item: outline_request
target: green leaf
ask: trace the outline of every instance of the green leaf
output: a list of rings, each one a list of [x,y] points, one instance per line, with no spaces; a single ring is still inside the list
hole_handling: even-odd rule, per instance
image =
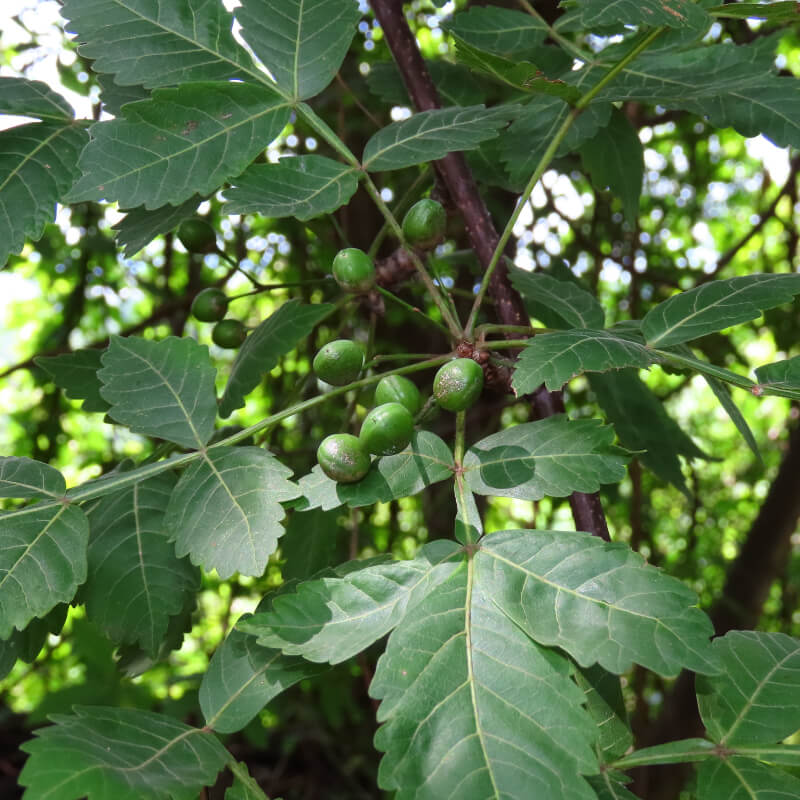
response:
[[[8,457],[0,456],[0,497],[8,497],[21,499],[35,497],[40,498],[45,497],[62,498],[66,491],[66,483],[61,473],[56,469],[48,464],[24,457]]]
[[[444,26],[447,31],[475,48],[497,54],[513,60],[529,58],[533,51],[542,44],[548,33],[548,26],[543,20],[520,11],[495,7],[474,7],[466,11],[456,14],[450,22]]]
[[[800,745],[796,745],[779,744],[777,745],[738,745],[735,749],[738,754],[757,759],[765,762],[769,764],[778,764],[796,767],[800,766]]]
[[[290,300],[279,308],[250,334],[238,352],[219,405],[219,416],[226,417],[244,405],[246,395],[258,385],[264,375],[276,366],[280,357],[292,350],[302,340],[308,336],[316,325],[333,311],[334,306],[330,304],[303,305],[297,300]]]
[[[755,19],[762,19],[772,22],[789,22],[797,20],[798,10],[797,0],[778,0],[777,2],[759,3],[752,3],[740,2],[715,6],[708,9],[708,13],[715,17],[724,18],[742,19],[746,18]]]
[[[491,588],[493,603],[539,644],[564,649],[583,667],[596,663],[616,674],[622,674],[635,662],[663,676],[672,677],[684,668],[708,674],[719,670],[709,639],[714,630],[708,617],[696,607],[696,594],[678,580],[647,564],[624,543],[607,543],[588,533],[525,530],[494,533],[484,538],[475,558],[478,580]]]
[[[216,404],[214,384],[216,370],[211,365],[207,348],[186,337],[169,337],[158,342],[136,337],[112,336],[108,348],[102,355],[103,369],[96,373],[102,382],[101,396],[112,405],[108,413],[115,421],[129,426],[133,432],[162,438],[188,448],[202,448],[212,435],[216,416]]]
[[[104,351],[97,348],[89,348],[51,357],[38,356],[34,358],[34,362],[45,371],[59,388],[63,389],[67,397],[74,400],[83,400],[82,410],[88,412],[106,412],[111,406],[99,395],[102,384],[97,375],[102,366],[101,357]]]
[[[338,549],[340,528],[338,522],[339,513],[335,511],[324,511],[320,509],[313,509],[303,513],[296,511],[290,514],[285,535],[281,538],[280,547],[284,562],[281,567],[281,573],[284,580],[304,580],[339,560],[334,557]]]
[[[86,553],[89,531],[88,521],[84,513],[74,506],[51,502],[32,506],[21,510],[0,515],[0,639],[8,639],[14,627],[23,630],[33,618],[44,616],[58,604],[72,600],[79,585],[86,580]]]
[[[189,554],[193,563],[201,565],[207,570],[216,569],[221,579],[226,580],[235,573],[254,576],[262,576],[270,555],[274,552],[284,530],[280,523],[286,515],[281,503],[298,496],[300,490],[287,478],[293,473],[270,453],[258,447],[224,447],[209,450],[200,461],[193,463],[182,475],[170,499],[165,525],[180,557]]]
[[[691,290],[678,294],[661,303],[647,313],[642,322],[642,331],[649,345],[664,347],[692,340],[723,329],[758,318],[763,311],[791,301],[796,294],[800,293],[800,274],[755,274],[708,282]]]
[[[704,374],[704,378],[725,411],[759,462],[763,463],[756,439],[742,413],[734,401],[727,384],[717,378]]]
[[[689,0],[612,0],[577,0],[581,11],[581,23],[588,28],[608,26],[618,23],[651,27],[665,26],[672,28],[688,27],[703,33],[710,26],[711,20],[706,10]]]
[[[568,102],[574,102],[580,97],[580,93],[574,86],[556,78],[546,77],[544,73],[537,65],[530,62],[511,59],[490,53],[473,46],[454,34],[457,58],[460,62],[472,70],[480,72],[501,83],[526,92],[551,95],[562,98]]]
[[[197,196],[193,196],[178,206],[166,205],[153,210],[149,210],[142,206],[132,209],[118,222],[111,228],[117,232],[116,237],[118,244],[125,247],[124,254],[128,258],[132,257],[148,244],[157,236],[168,232],[177,227],[180,223],[194,215],[202,199]]]
[[[60,633],[65,622],[68,608],[68,604],[59,604],[42,619],[33,619],[22,631],[14,630],[9,638],[0,641],[0,679],[5,677],[11,670],[18,659],[26,663],[33,663],[47,640],[48,635]]]
[[[589,172],[595,188],[602,191],[607,188],[621,199],[625,216],[628,222],[633,225],[638,215],[640,198],[644,173],[644,158],[642,144],[636,132],[623,112],[614,108],[608,126],[599,129],[594,137],[584,143],[580,149],[584,169]]]
[[[624,773],[620,773],[614,770],[607,770],[603,771],[600,775],[590,776],[588,780],[592,788],[595,792],[598,800],[640,800],[624,787],[624,783],[631,781]]]
[[[496,137],[502,127],[518,113],[519,107],[510,105],[487,109],[480,105],[468,107],[457,107],[419,112],[407,120],[391,124],[372,136],[365,146],[363,158],[364,168],[373,171],[394,170],[441,158],[448,153],[473,149],[486,140]]]
[[[633,745],[633,735],[628,724],[621,684],[619,677],[596,665],[585,669],[575,669],[574,676],[576,683],[585,693],[586,710],[593,719],[598,730],[598,747],[604,763],[608,763],[622,756]]]
[[[603,483],[617,482],[623,478],[629,455],[622,449],[613,445],[614,430],[595,419],[569,421],[565,415],[559,414],[540,421],[516,425],[485,438],[468,449],[464,461],[464,474],[469,488],[479,494],[537,500],[545,496],[564,497],[575,491],[596,492]]]
[[[139,85],[132,85],[120,86],[114,80],[112,74],[96,74],[97,81],[101,88],[100,98],[104,111],[116,117],[121,116],[121,109],[124,104],[149,99],[151,95],[150,91]]]
[[[233,733],[245,727],[271,699],[300,680],[320,674],[322,668],[297,657],[285,656],[278,650],[273,650],[257,646],[253,637],[234,628],[214,654],[204,675],[199,690],[199,702],[207,727],[221,733]],[[239,621],[247,619],[251,615],[244,615]]]
[[[756,368],[755,373],[758,380],[758,387],[754,387],[756,392],[759,388],[763,393],[787,397],[794,399],[800,399],[800,355],[795,357],[765,365]]]
[[[232,18],[221,3],[210,0],[184,0],[177,4],[171,0],[66,0],[60,13],[67,21],[66,30],[75,33],[81,55],[94,60],[93,69],[100,73],[112,73],[120,86],[142,85],[148,88],[167,86],[190,81],[242,78],[255,71],[249,56],[235,41],[232,34]]]
[[[238,768],[234,773],[234,783],[225,791],[225,800],[269,800],[254,779],[249,775],[246,764],[242,762],[238,762]]]
[[[91,509],[87,583],[81,588],[81,599],[85,603],[87,616],[115,643],[136,643],[151,656],[156,655],[166,635],[170,617],[179,614],[199,586],[199,575],[186,559],[178,559],[164,529],[164,517],[175,480],[170,473],[165,473],[103,498]]]
[[[593,295],[570,281],[562,281],[544,273],[530,272],[517,268],[511,268],[509,273],[513,286],[522,296],[526,309],[531,317],[541,320],[549,328],[581,328],[602,329],[605,325],[605,316],[601,305]]]
[[[375,747],[385,752],[379,771],[379,785],[387,791],[397,790],[396,800],[439,800],[453,797],[528,800],[533,796],[563,800],[596,800],[583,775],[598,771],[591,745],[597,730],[582,708],[583,694],[569,679],[569,664],[559,653],[542,649],[501,613],[493,600],[495,588],[482,582],[472,561],[466,561],[448,580],[436,586],[391,635],[385,653],[379,660],[369,694],[381,700],[377,721],[384,723],[375,736]]]
[[[486,93],[465,67],[445,61],[431,61],[425,60],[425,64],[444,105],[467,106],[480,104],[486,100]],[[394,62],[378,62],[372,65],[366,79],[369,90],[379,98],[390,105],[410,107],[412,104],[400,74]]]
[[[18,77],[1,76],[0,81],[0,114],[7,115],[15,115],[33,117],[45,121],[60,123],[73,119],[74,111],[68,102],[58,93],[54,91],[44,82]]]
[[[573,329],[562,332],[538,335],[530,339],[520,355],[513,377],[512,385],[517,396],[533,392],[544,382],[549,391],[559,390],[565,383],[584,372],[604,372],[629,367],[647,368],[657,360],[643,345],[605,330]]]
[[[723,797],[727,800],[785,800],[800,797],[800,779],[772,766],[739,756],[732,756],[724,759],[708,760],[699,766],[697,780],[697,800],[718,800]]]
[[[312,662],[339,663],[360,652],[391,630],[437,585],[449,577],[464,557],[456,542],[437,540],[421,548],[415,559],[379,564],[354,571],[341,578],[326,577],[301,583],[296,592],[275,597],[271,611],[257,613],[236,627],[255,637],[260,645],[281,650],[287,655],[299,655]]]
[[[177,205],[197,194],[208,195],[216,191],[224,181],[238,174],[279,135],[289,119],[290,111],[285,101],[270,88],[244,83],[207,82],[186,84],[174,89],[157,89],[151,99],[125,105],[120,119],[97,123],[90,129],[91,141],[81,155],[79,166],[84,174],[69,193],[70,201],[97,200],[117,201],[126,208],[144,205],[146,209],[155,209],[168,204]]]
[[[663,480],[672,484],[688,496],[679,456],[687,458],[709,458],[667,413],[662,403],[645,384],[634,369],[607,374],[593,374],[588,377],[591,388],[608,421],[612,423],[622,445],[629,450],[636,452],[636,457],[649,469]]]
[[[30,754],[19,778],[29,800],[43,800],[48,797],[63,800],[154,800],[195,800],[201,788],[212,784],[229,758],[227,751],[213,735],[157,713],[126,708],[76,706],[72,715],[54,714],[51,718],[55,724],[37,730],[35,738],[23,744],[20,748]]]
[[[527,183],[544,154],[547,147],[572,110],[571,106],[561,98],[543,95],[535,97],[523,106],[523,110],[515,116],[515,120],[500,141],[500,157],[505,164],[513,182],[521,186]],[[609,103],[594,102],[582,111],[573,122],[555,155],[558,159],[578,149],[582,143],[595,136],[598,130],[608,124],[613,106]]]
[[[253,164],[243,173],[232,181],[235,187],[225,191],[226,203],[223,210],[230,214],[257,213],[270,218],[294,217],[303,221],[331,212],[348,202],[358,187],[358,176],[354,168],[318,155],[284,157],[276,164]]]
[[[324,475],[318,465],[299,481],[302,494],[308,502],[299,507],[305,509],[320,507],[326,511],[345,503],[351,507],[361,507],[417,494],[427,486],[453,476],[454,465],[450,448],[436,435],[427,431],[418,431],[413,436],[409,447],[401,453],[376,459],[365,477],[360,481],[350,484],[337,483]]]
[[[242,36],[273,75],[278,86],[295,101],[312,97],[321,92],[335,76],[347,52],[361,14],[354,0],[244,0],[234,13],[242,26]]]
[[[797,731],[800,717],[800,641],[783,634],[748,631],[733,631],[714,641],[714,648],[723,667],[722,674],[703,680],[698,687],[698,703],[702,718],[710,738],[727,747],[734,747],[738,744],[770,744],[779,742]]]
[[[62,199],[79,175],[78,156],[88,140],[86,132],[81,127],[45,122],[17,126],[0,132],[0,236],[0,268],[6,263],[9,255],[20,253],[27,238],[36,240],[41,237],[46,223],[53,221],[55,214],[55,204]]]

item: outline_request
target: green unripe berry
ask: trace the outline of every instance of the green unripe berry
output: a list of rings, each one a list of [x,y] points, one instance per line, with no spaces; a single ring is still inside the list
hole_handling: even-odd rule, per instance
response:
[[[349,434],[341,433],[327,436],[318,447],[317,454],[317,460],[324,473],[330,478],[338,482],[347,483],[359,481],[366,475],[370,466],[370,457],[359,438]]]
[[[417,414],[422,404],[420,393],[416,385],[406,377],[398,375],[389,375],[382,378],[377,385],[374,397],[374,401],[376,405],[393,402],[399,403],[407,408],[412,415]]]
[[[215,322],[223,319],[227,310],[228,303],[228,299],[224,292],[216,288],[207,288],[198,293],[192,302],[191,311],[192,315],[197,319],[204,322]]]
[[[218,346],[225,349],[235,349],[241,346],[247,336],[247,329],[239,320],[231,319],[223,319],[214,326],[212,330],[212,340]]]
[[[352,340],[335,340],[327,344],[320,349],[313,360],[313,368],[318,377],[327,383],[337,386],[345,385],[357,379],[362,369],[364,361],[364,352],[361,346]]]
[[[215,231],[208,223],[201,219],[197,218],[193,218],[183,221],[178,229],[177,234],[178,238],[183,245],[189,252],[200,253],[209,253],[216,252],[217,248]]]
[[[444,409],[455,412],[462,411],[473,405],[478,398],[483,388],[484,378],[483,370],[474,360],[466,358],[460,358],[449,362],[441,367],[434,378],[433,393],[439,405]]]
[[[406,214],[402,223],[402,229],[405,239],[411,244],[421,249],[430,250],[443,240],[447,222],[445,210],[441,204],[431,199],[422,199],[413,205]]]
[[[332,268],[333,275],[340,287],[346,291],[354,293],[363,293],[369,291],[375,283],[375,267],[369,256],[361,250],[356,248],[345,248],[337,253],[333,261]]]
[[[405,449],[408,445],[413,434],[413,417],[407,408],[399,403],[390,402],[380,405],[369,412],[363,421],[359,437],[367,451],[379,455],[392,455]]]

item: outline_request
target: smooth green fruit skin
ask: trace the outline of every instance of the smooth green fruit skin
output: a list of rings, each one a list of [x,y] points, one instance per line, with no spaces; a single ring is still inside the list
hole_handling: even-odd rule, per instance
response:
[[[218,346],[225,349],[235,349],[241,346],[247,336],[247,331],[245,327],[239,320],[231,319],[223,319],[215,325],[212,331],[212,340]]]
[[[375,390],[374,401],[376,405],[393,402],[399,403],[407,408],[412,415],[417,414],[422,404],[420,393],[416,385],[409,379],[399,375],[391,375],[381,378]]]
[[[356,293],[364,293],[371,289],[375,281],[375,267],[369,256],[361,250],[356,248],[345,248],[337,253],[333,261],[332,268],[333,275],[340,287],[346,291]]]
[[[406,407],[397,402],[390,402],[378,406],[368,413],[363,422],[359,437],[367,451],[380,456],[395,454],[405,449],[410,442],[414,428],[412,415]]]
[[[441,367],[434,378],[433,393],[439,405],[444,409],[455,412],[462,411],[472,406],[478,398],[483,388],[484,376],[482,368],[473,359],[459,358],[447,363]]]
[[[202,253],[209,253],[216,252],[217,248],[216,239],[216,234],[213,228],[205,221],[197,218],[186,220],[178,227],[177,235],[182,244],[189,252]]]
[[[341,483],[349,483],[361,480],[369,470],[370,464],[370,457],[359,438],[349,434],[342,433],[331,435],[325,438],[319,446],[317,452],[317,460],[324,473],[330,478]]]
[[[194,299],[192,303],[191,310],[192,315],[197,319],[204,322],[215,322],[220,320],[224,317],[227,310],[228,303],[228,299],[224,293],[220,289],[214,288],[208,288],[201,291]]]
[[[435,200],[423,199],[413,205],[404,217],[402,224],[403,235],[409,243],[421,249],[431,249],[441,242],[444,237],[447,222],[445,208]]]
[[[362,369],[364,360],[364,351],[357,343],[350,340],[336,340],[327,344],[320,349],[313,360],[313,367],[314,371],[320,379],[332,385],[341,386],[352,382],[357,379]]]

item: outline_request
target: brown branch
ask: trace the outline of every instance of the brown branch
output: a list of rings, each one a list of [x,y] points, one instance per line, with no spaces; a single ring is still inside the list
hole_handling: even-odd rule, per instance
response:
[[[371,0],[371,5],[414,105],[420,111],[441,108],[440,99],[405,17],[401,0]],[[488,267],[499,240],[499,236],[462,153],[450,153],[433,164],[436,173],[447,190],[454,206],[460,210],[470,242],[484,268]],[[495,301],[498,317],[504,325],[527,325],[529,320],[520,296],[510,283],[506,264],[501,260],[490,279],[489,292]],[[571,495],[570,502],[577,529],[588,531],[607,540],[609,536],[606,522],[598,494],[575,493]],[[561,395],[541,389],[533,395],[533,404],[536,414],[541,418],[565,411]]]

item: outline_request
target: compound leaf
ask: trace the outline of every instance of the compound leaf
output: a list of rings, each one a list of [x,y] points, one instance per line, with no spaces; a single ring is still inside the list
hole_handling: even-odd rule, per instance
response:
[[[0,114],[34,117],[44,121],[60,123],[71,120],[74,116],[74,111],[67,101],[44,82],[18,77],[0,76]]]
[[[171,0],[66,0],[61,11],[68,32],[75,33],[79,51],[83,56],[94,60],[93,69],[100,73],[112,73],[119,86],[141,85],[148,88],[168,86],[190,81],[244,78],[248,72],[257,74],[248,55],[236,42],[232,34],[232,17],[217,0],[185,0],[178,4]]]
[[[558,390],[571,379],[585,372],[605,372],[626,367],[648,368],[656,359],[642,344],[609,331],[585,329],[574,329],[561,332],[538,335],[528,341],[520,356],[513,376],[512,385],[517,396],[534,392],[543,382],[550,391]]]
[[[258,447],[220,447],[211,449],[184,472],[171,496],[165,521],[165,526],[180,558],[188,553],[193,563],[201,565],[207,570],[215,569],[224,581],[237,572],[244,575],[261,576],[284,531],[281,522],[286,514],[281,502],[299,496],[298,487],[287,478],[293,473],[270,453]]]
[[[562,648],[584,667],[597,663],[615,675],[627,671],[633,661],[663,676],[674,676],[684,667],[704,674],[718,671],[718,663],[708,638],[714,633],[709,618],[696,607],[697,596],[681,582],[644,563],[644,559],[623,543],[606,543],[590,534],[558,531],[506,531],[485,537],[475,558],[478,580],[491,588],[493,602],[528,635],[542,645]]]
[[[103,384],[100,394],[111,406],[108,413],[115,421],[127,425],[135,432],[162,438],[188,448],[201,448],[206,444],[213,432],[216,415],[216,404],[214,384],[216,370],[211,364],[207,348],[186,337],[170,337],[156,342],[137,337],[112,336],[108,348],[102,355],[103,368],[97,374]]]
[[[220,416],[225,417],[244,405],[246,395],[256,387],[264,375],[278,363],[278,359],[293,349],[297,343],[309,335],[315,326],[333,311],[334,306],[330,304],[302,305],[299,300],[290,300],[284,304],[258,326],[247,338],[238,353],[231,370],[219,407]]]
[[[154,90],[152,99],[126,104],[122,110],[122,117],[93,125],[90,131],[91,141],[81,155],[79,166],[83,174],[69,194],[70,201],[99,200],[117,201],[126,208],[144,205],[147,210],[170,204],[179,205],[196,194],[208,195],[216,191],[223,182],[241,172],[281,131],[289,119],[289,106],[271,88],[245,83],[206,82],[186,84],[176,88]]]
[[[717,800],[722,797],[728,800],[786,800],[800,796],[800,779],[777,768],[746,757],[738,756],[731,756],[724,759],[709,759],[699,765],[697,779],[697,800]]]
[[[325,476],[317,464],[310,473],[299,480],[300,487],[306,502],[298,506],[303,510],[318,508],[329,510],[345,503],[351,507],[358,507],[370,505],[416,494],[427,486],[453,476],[454,467],[452,453],[446,443],[439,437],[429,431],[418,431],[413,436],[409,447],[401,453],[376,459],[365,477],[360,481],[350,484],[338,483]]]
[[[85,514],[76,507],[59,503],[45,502],[21,510],[0,515],[0,639],[8,639],[14,627],[23,630],[33,618],[44,616],[58,604],[71,601],[79,585],[85,581],[87,570],[86,553],[89,531],[89,524]]]
[[[357,5],[351,0],[243,0],[241,7],[236,9],[235,14],[242,27],[242,35],[273,75],[278,86],[294,100],[307,99],[321,92],[331,81],[340,67],[356,30],[356,25],[361,15]]]
[[[529,57],[536,48],[541,45],[548,34],[548,28],[544,21],[533,16],[519,11],[495,7],[473,7],[466,11],[456,14],[446,28],[449,32],[478,49],[503,56],[510,59],[521,59]]]
[[[482,142],[497,136],[500,128],[506,125],[519,111],[519,107],[508,105],[487,109],[481,105],[467,107],[457,107],[419,112],[407,120],[391,124],[374,135],[366,144],[363,157],[364,167],[372,171],[394,170],[441,158],[450,152],[474,149]]]
[[[571,281],[562,281],[544,273],[530,272],[517,268],[511,268],[509,274],[513,285],[522,297],[527,311],[531,317],[541,320],[549,328],[579,328],[602,329],[605,324],[605,315],[601,305],[593,295]]]
[[[233,733],[245,727],[273,697],[303,679],[319,674],[323,668],[298,657],[284,655],[279,651],[258,646],[253,637],[234,628],[214,654],[204,675],[199,690],[199,702],[207,727],[222,733]],[[246,620],[251,615],[244,615],[239,622]]]
[[[199,588],[199,572],[185,559],[178,559],[164,529],[164,517],[175,480],[168,472],[103,498],[91,509],[87,583],[81,588],[81,599],[85,603],[87,617],[94,622],[117,644],[136,643],[151,656],[156,655],[166,635],[170,617],[179,614],[190,596]]]
[[[96,348],[88,348],[50,357],[41,356],[34,358],[34,362],[46,372],[57,386],[63,390],[68,398],[75,400],[83,400],[81,409],[88,412],[106,412],[111,405],[101,397],[100,391],[102,384],[96,373],[102,368],[101,357],[104,351]]]
[[[21,749],[30,754],[18,780],[31,800],[55,796],[62,800],[163,800],[194,800],[202,787],[211,785],[229,758],[227,751],[213,735],[157,713],[126,708],[76,706],[72,715],[55,714],[51,718],[54,724],[36,731],[36,737],[22,745]]]
[[[583,693],[569,678],[569,662],[558,653],[541,648],[500,612],[494,601],[495,587],[482,582],[472,561],[463,561],[459,569],[428,593],[427,597],[396,627],[378,664],[369,694],[381,700],[377,720],[384,723],[375,736],[376,748],[385,752],[379,771],[379,785],[386,790],[397,790],[397,800],[436,800],[445,797],[485,798],[502,797],[511,800],[528,800],[533,796],[574,800],[594,800],[594,795],[582,775],[598,772],[592,746],[597,730],[582,708]]]
[[[725,280],[712,281],[685,292],[676,295],[661,303],[647,313],[642,322],[642,332],[649,345],[664,347],[692,340],[723,329],[755,319],[764,311],[790,301],[800,292],[800,274],[753,274]]]
[[[698,706],[708,734],[715,742],[731,747],[741,744],[771,744],[779,742],[797,731],[800,718],[800,641],[783,634],[748,631],[733,631],[714,641],[714,647],[723,668],[719,675],[704,678],[698,687]]]
[[[540,421],[517,425],[485,438],[468,449],[464,461],[464,474],[469,488],[478,494],[536,500],[546,495],[558,497],[567,496],[573,491],[596,492],[602,483],[611,483],[623,479],[629,454],[612,444],[614,433],[612,428],[595,419],[569,420],[561,413]]]
[[[281,649],[285,655],[299,655],[313,662],[339,663],[360,652],[389,631],[435,586],[445,580],[457,567],[463,556],[457,543],[438,540],[423,547],[414,559],[380,564],[353,571],[341,578],[326,577],[301,583],[295,593],[278,595],[274,600],[272,610],[256,614],[237,626],[241,630],[256,637],[261,646]]]
[[[703,33],[711,24],[711,19],[707,11],[690,0],[611,0],[578,0],[581,23],[588,28],[604,27],[620,23],[652,27],[663,26],[674,28],[691,28]]]
[[[225,212],[238,214],[257,213],[269,218],[294,217],[303,221],[331,212],[348,202],[358,187],[358,177],[354,168],[321,156],[306,155],[283,158],[275,164],[253,164],[243,173],[232,181],[234,187],[225,191]]]
[[[62,123],[39,122],[19,126],[0,131],[0,267],[4,266],[9,255],[20,253],[27,238],[36,240],[41,237],[46,223],[54,220],[56,203],[62,200],[80,174],[78,158],[87,141],[87,134],[83,129]]]
[[[0,497],[20,498],[47,497],[59,498],[63,497],[66,491],[66,483],[61,473],[56,469],[48,464],[24,457],[0,457]]]

